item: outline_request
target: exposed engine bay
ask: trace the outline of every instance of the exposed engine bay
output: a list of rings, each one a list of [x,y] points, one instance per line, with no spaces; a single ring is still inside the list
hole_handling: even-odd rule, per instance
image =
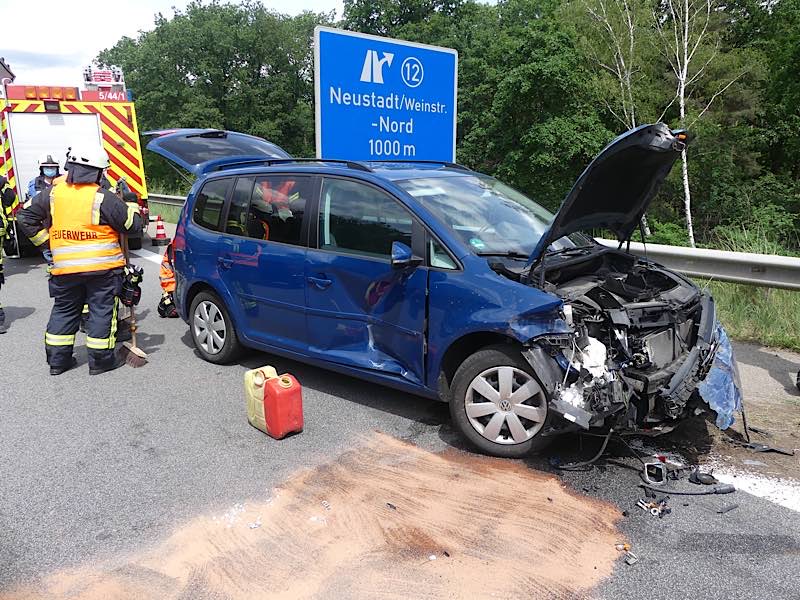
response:
[[[540,265],[530,279],[544,290],[562,298],[564,317],[573,334],[546,336],[537,340],[525,356],[540,372],[543,360],[540,349],[558,364],[560,381],[555,381],[555,369],[550,374],[551,409],[568,421],[584,429],[608,425],[627,430],[654,430],[682,417],[697,386],[707,375],[713,362],[716,346],[714,302],[710,296],[679,275],[627,253],[599,246],[570,255],[553,256]],[[514,278],[516,274],[497,268],[500,273]]]

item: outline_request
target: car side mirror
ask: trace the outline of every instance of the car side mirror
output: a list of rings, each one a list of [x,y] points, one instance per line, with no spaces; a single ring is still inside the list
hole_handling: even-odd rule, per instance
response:
[[[392,243],[391,254],[391,265],[393,269],[397,269],[412,268],[417,266],[422,263],[422,259],[419,257],[414,255],[411,248],[401,242],[396,241]]]

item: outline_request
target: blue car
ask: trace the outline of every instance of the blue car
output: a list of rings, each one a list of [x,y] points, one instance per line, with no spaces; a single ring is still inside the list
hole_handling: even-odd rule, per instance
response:
[[[625,251],[624,244],[639,227],[646,208],[687,142],[685,134],[659,124],[641,126],[613,140],[585,170],[555,215],[500,181],[455,164],[440,162],[364,162],[293,158],[271,143],[240,134],[210,130],[172,130],[156,137],[148,146],[197,176],[181,215],[175,237],[176,303],[201,357],[212,363],[231,363],[246,347],[284,356],[415,394],[449,402],[453,423],[478,450],[501,457],[518,457],[541,448],[557,434],[591,429],[654,433],[668,430],[689,413],[701,396],[716,411],[718,425],[728,427],[740,402],[738,376],[727,337],[716,318],[713,298],[685,277]],[[584,232],[603,229],[619,239],[619,248],[603,247]],[[702,385],[713,373],[715,385]]]

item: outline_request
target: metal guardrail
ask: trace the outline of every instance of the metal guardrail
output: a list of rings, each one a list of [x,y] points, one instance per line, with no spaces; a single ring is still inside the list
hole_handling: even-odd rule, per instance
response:
[[[687,276],[749,285],[800,291],[800,258],[684,247],[655,244],[646,244],[632,242],[630,246],[631,253],[645,257]],[[183,206],[186,197],[158,194],[150,194],[148,199],[155,202],[175,206]],[[605,239],[597,239],[598,242],[608,247],[617,248],[618,242]]]
[[[186,197],[184,196],[179,196],[148,193],[148,201],[152,201],[158,203],[173,206],[181,206],[185,203]]]
[[[800,291],[800,258],[759,254],[652,244],[645,244],[632,242],[629,248],[633,254],[646,257],[668,268],[693,277],[757,286],[795,290]],[[598,242],[606,246],[616,248],[619,242],[598,238]]]

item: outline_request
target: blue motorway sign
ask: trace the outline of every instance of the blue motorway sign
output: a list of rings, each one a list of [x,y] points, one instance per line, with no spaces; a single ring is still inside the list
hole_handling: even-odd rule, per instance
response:
[[[393,159],[455,161],[457,70],[457,54],[455,50],[318,26],[315,31],[316,148],[318,157],[357,160],[389,160]]]

